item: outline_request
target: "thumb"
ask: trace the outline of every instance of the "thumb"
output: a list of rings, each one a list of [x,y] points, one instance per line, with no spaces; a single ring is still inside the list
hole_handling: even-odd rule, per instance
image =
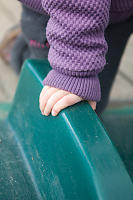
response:
[[[95,109],[96,111],[96,106],[97,102],[95,101],[88,101],[88,102],[94,111]]]

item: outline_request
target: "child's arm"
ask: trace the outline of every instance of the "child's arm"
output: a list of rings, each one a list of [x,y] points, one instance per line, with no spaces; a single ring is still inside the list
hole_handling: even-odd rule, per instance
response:
[[[104,37],[104,32],[108,24],[109,20],[109,12],[111,0],[62,0],[64,1],[56,0],[42,0],[42,4],[45,11],[50,15],[50,19],[48,23],[46,32],[48,41],[50,45],[48,59],[53,69],[49,73],[44,80],[44,85],[46,85],[40,96],[40,105],[42,112],[50,100],[55,94],[54,94],[57,88],[61,91],[66,91],[74,94],[81,98],[95,102],[93,103],[100,101],[101,95],[100,83],[99,82],[98,75],[104,68],[106,62],[105,57],[107,50],[107,44]],[[53,89],[53,94],[49,94],[47,86],[51,86],[51,92]],[[79,99],[76,96],[75,104]],[[67,100],[65,104],[67,106]],[[61,102],[60,105],[61,108]]]
[[[107,44],[104,37],[104,31],[108,24],[109,18],[110,0],[62,0],[64,1],[56,0],[42,0],[42,4],[45,10],[50,16],[47,26],[46,33],[50,48],[49,52],[48,59],[53,69],[49,72],[48,76],[44,80],[44,84],[66,90],[75,94],[87,100],[100,101],[100,87],[98,77],[98,73],[103,70],[106,62],[105,55],[107,51]]]
[[[47,26],[47,37],[50,47],[48,59],[50,63],[53,68],[44,80],[44,88],[41,93],[40,98],[40,108],[43,113],[46,106],[50,113],[52,108],[47,103],[52,102],[53,107],[57,107],[58,104],[58,112],[62,109],[84,99],[89,101],[90,105],[95,109],[96,102],[100,101],[101,96],[100,85],[98,77],[98,73],[102,71],[106,62],[105,59],[105,55],[107,51],[107,45],[104,36],[104,31],[108,24],[109,18],[109,12],[111,0],[44,0],[23,0],[19,0],[29,7],[39,12],[44,13],[43,8],[50,15],[50,19]],[[60,99],[62,95],[62,90],[72,95],[67,95],[63,98],[64,102]],[[55,90],[59,90],[57,96]],[[64,107],[62,105],[63,102]]]

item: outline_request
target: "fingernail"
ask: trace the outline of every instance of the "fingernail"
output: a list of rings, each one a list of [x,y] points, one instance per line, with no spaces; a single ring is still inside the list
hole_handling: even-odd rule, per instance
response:
[[[52,116],[56,116],[58,114],[56,112],[52,111],[51,115],[52,113]]]
[[[44,115],[48,116],[49,114],[45,109],[44,114]]]

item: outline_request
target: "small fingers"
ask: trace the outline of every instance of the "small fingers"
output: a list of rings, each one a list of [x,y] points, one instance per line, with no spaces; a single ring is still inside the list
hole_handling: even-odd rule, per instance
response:
[[[76,95],[73,94],[69,94],[65,96],[61,99],[53,106],[52,111],[52,115],[55,116],[63,109],[67,107],[77,103],[81,101],[82,99],[82,98]]]
[[[44,86],[40,94],[39,99],[39,103],[40,101],[40,100],[44,94],[50,87],[51,86]]]
[[[62,98],[68,94],[68,92],[63,90],[60,90],[58,91],[51,96],[48,100],[45,107],[44,114],[49,115],[53,107],[57,102],[58,101]]]
[[[59,89],[51,87],[52,88],[45,89],[47,90],[42,91],[42,95],[40,97],[40,109],[43,115],[44,113],[45,106],[48,100],[53,94],[59,90]]]

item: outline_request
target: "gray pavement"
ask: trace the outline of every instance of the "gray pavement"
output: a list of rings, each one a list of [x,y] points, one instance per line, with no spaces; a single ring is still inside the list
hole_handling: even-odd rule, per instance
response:
[[[132,35],[129,41],[121,62],[117,76],[113,85],[110,97],[110,103],[115,101],[116,102],[120,101],[121,102],[130,101],[128,102],[133,102],[133,35]],[[4,0],[0,0],[0,28],[1,26],[0,33],[0,40],[1,40],[3,36],[8,29],[14,25],[19,22],[19,21],[21,10],[20,4],[15,0],[8,1],[8,2]],[[14,95],[18,80],[18,78],[16,75],[12,70],[10,66],[8,66],[1,61],[3,60],[0,60],[0,102],[11,102]]]

